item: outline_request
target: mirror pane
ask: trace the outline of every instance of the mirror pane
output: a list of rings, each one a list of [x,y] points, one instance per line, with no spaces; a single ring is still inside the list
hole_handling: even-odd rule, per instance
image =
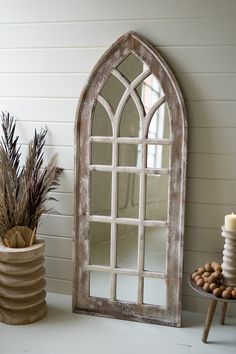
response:
[[[166,281],[163,279],[148,278],[144,278],[144,293],[143,302],[147,304],[150,304],[162,306],[166,307]]]
[[[108,143],[102,143],[92,142],[91,145],[91,164],[100,165],[111,165],[112,163],[112,144]]]
[[[111,122],[109,116],[106,111],[104,107],[99,103],[101,102],[97,102],[95,107],[92,119],[91,135],[94,136],[112,136],[112,129]]]
[[[117,69],[127,78],[129,82],[131,82],[139,75],[143,72],[144,63],[138,58],[135,54],[131,53],[117,66]]]
[[[139,196],[139,174],[131,173],[118,173],[118,217],[134,218],[138,218],[139,212],[138,204]],[[137,203],[134,203],[134,200],[137,200]]]
[[[169,168],[170,164],[170,145],[158,145],[151,144],[147,145],[147,167],[150,168]]]
[[[111,228],[110,224],[106,223],[91,222],[90,225],[90,264],[97,265],[109,266],[110,264],[110,242]]]
[[[146,178],[146,220],[167,220],[168,193],[168,187],[169,175],[147,175]]]
[[[111,215],[111,178],[112,180],[111,172],[96,171],[92,171],[91,173],[90,184],[91,182],[90,191],[91,199],[90,214],[95,215],[102,215],[106,216]]]
[[[118,149],[118,165],[121,166],[127,166],[140,167],[141,147],[141,145],[133,144],[119,144]]]
[[[117,277],[117,291],[116,296],[117,300],[129,301],[132,302],[137,302],[137,297],[138,281],[138,277],[136,276],[128,275],[124,275],[118,274]]]
[[[168,227],[145,227],[145,241],[144,268],[145,270],[162,272],[166,272],[166,249],[168,233]]]
[[[115,76],[111,74],[103,87],[101,91],[100,95],[106,99],[113,109],[114,113],[125,91],[125,87],[124,86],[120,81],[120,80],[115,77]]]
[[[109,298],[110,284],[110,274],[105,272],[90,271],[90,296],[106,298]]]
[[[120,268],[137,269],[138,246],[138,227],[133,225],[117,225],[117,238],[116,242],[117,252],[117,267]]]
[[[122,137],[139,137],[141,134],[141,130],[139,114],[135,103],[131,97],[130,96],[125,106],[121,116],[119,131],[119,136]]]
[[[137,88],[137,89],[142,100],[146,113],[148,113],[151,108],[160,98],[164,96],[164,92],[163,91],[160,83],[158,79],[152,74],[151,73]]]
[[[154,114],[151,120],[149,127],[148,134],[148,138],[155,139],[170,139],[170,119],[169,112],[166,102],[159,107],[159,108]]]

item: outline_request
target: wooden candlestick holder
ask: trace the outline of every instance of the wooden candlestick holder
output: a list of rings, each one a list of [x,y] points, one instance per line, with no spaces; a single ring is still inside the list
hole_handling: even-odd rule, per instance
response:
[[[223,258],[222,269],[223,278],[222,280],[223,284],[227,286],[236,287],[236,231],[232,231],[226,230],[224,226],[222,226],[222,235],[225,239],[223,254]]]

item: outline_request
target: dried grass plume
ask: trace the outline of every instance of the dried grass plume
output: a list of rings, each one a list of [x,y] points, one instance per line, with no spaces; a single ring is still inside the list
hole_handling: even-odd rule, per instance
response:
[[[3,237],[7,231],[16,226],[25,226],[33,230],[37,227],[43,213],[51,211],[46,209],[46,202],[49,200],[55,200],[55,198],[50,197],[49,193],[55,190],[59,184],[59,178],[63,170],[57,166],[57,155],[54,155],[46,166],[44,164],[44,155],[43,148],[44,148],[47,129],[43,129],[39,132],[35,131],[34,138],[29,144],[28,151],[24,165],[20,167],[21,149],[18,143],[19,136],[15,136],[16,121],[7,113],[2,112],[1,117],[2,137],[0,143],[0,236]]]

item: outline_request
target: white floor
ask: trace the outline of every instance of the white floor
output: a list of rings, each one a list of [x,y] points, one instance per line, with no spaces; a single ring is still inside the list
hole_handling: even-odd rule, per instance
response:
[[[76,314],[72,314],[71,309],[71,297],[69,296],[49,293],[47,297],[48,307],[48,314],[44,319],[34,324],[22,326],[13,326],[5,325],[0,323],[0,354],[22,354],[26,353],[39,354],[90,354],[94,353],[99,354],[145,354],[149,353],[168,354],[190,353],[197,354],[204,353],[208,354],[231,353],[236,353],[236,318],[227,318],[225,326],[219,326],[219,318],[215,317],[215,322],[212,326],[209,336],[209,343],[205,344],[201,342],[201,338],[204,320],[204,316],[200,314],[185,312],[183,314],[183,328],[175,328],[124,321],[110,319]]]

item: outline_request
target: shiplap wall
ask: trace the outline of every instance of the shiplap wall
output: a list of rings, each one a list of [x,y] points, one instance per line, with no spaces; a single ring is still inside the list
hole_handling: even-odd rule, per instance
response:
[[[46,155],[50,156],[55,152],[59,152],[59,163],[65,170],[60,187],[56,195],[59,201],[57,208],[61,215],[45,216],[39,233],[46,240],[46,258],[48,289],[60,293],[70,293],[72,275],[71,246],[73,211],[73,130],[76,108],[81,89],[90,71],[104,51],[121,35],[130,30],[134,30],[145,36],[156,45],[176,74],[184,93],[189,114],[189,141],[184,264],[184,274],[183,297],[184,309],[201,311],[205,310],[207,302],[192,292],[186,283],[187,275],[198,266],[209,260],[221,259],[223,241],[220,235],[220,228],[225,214],[236,209],[236,0],[121,0],[117,1],[105,0],[0,0],[0,109],[9,111],[17,117],[23,152],[27,147],[26,143],[33,133],[34,127],[48,126],[49,132],[47,140]],[[236,314],[235,308],[231,307],[231,314]]]

